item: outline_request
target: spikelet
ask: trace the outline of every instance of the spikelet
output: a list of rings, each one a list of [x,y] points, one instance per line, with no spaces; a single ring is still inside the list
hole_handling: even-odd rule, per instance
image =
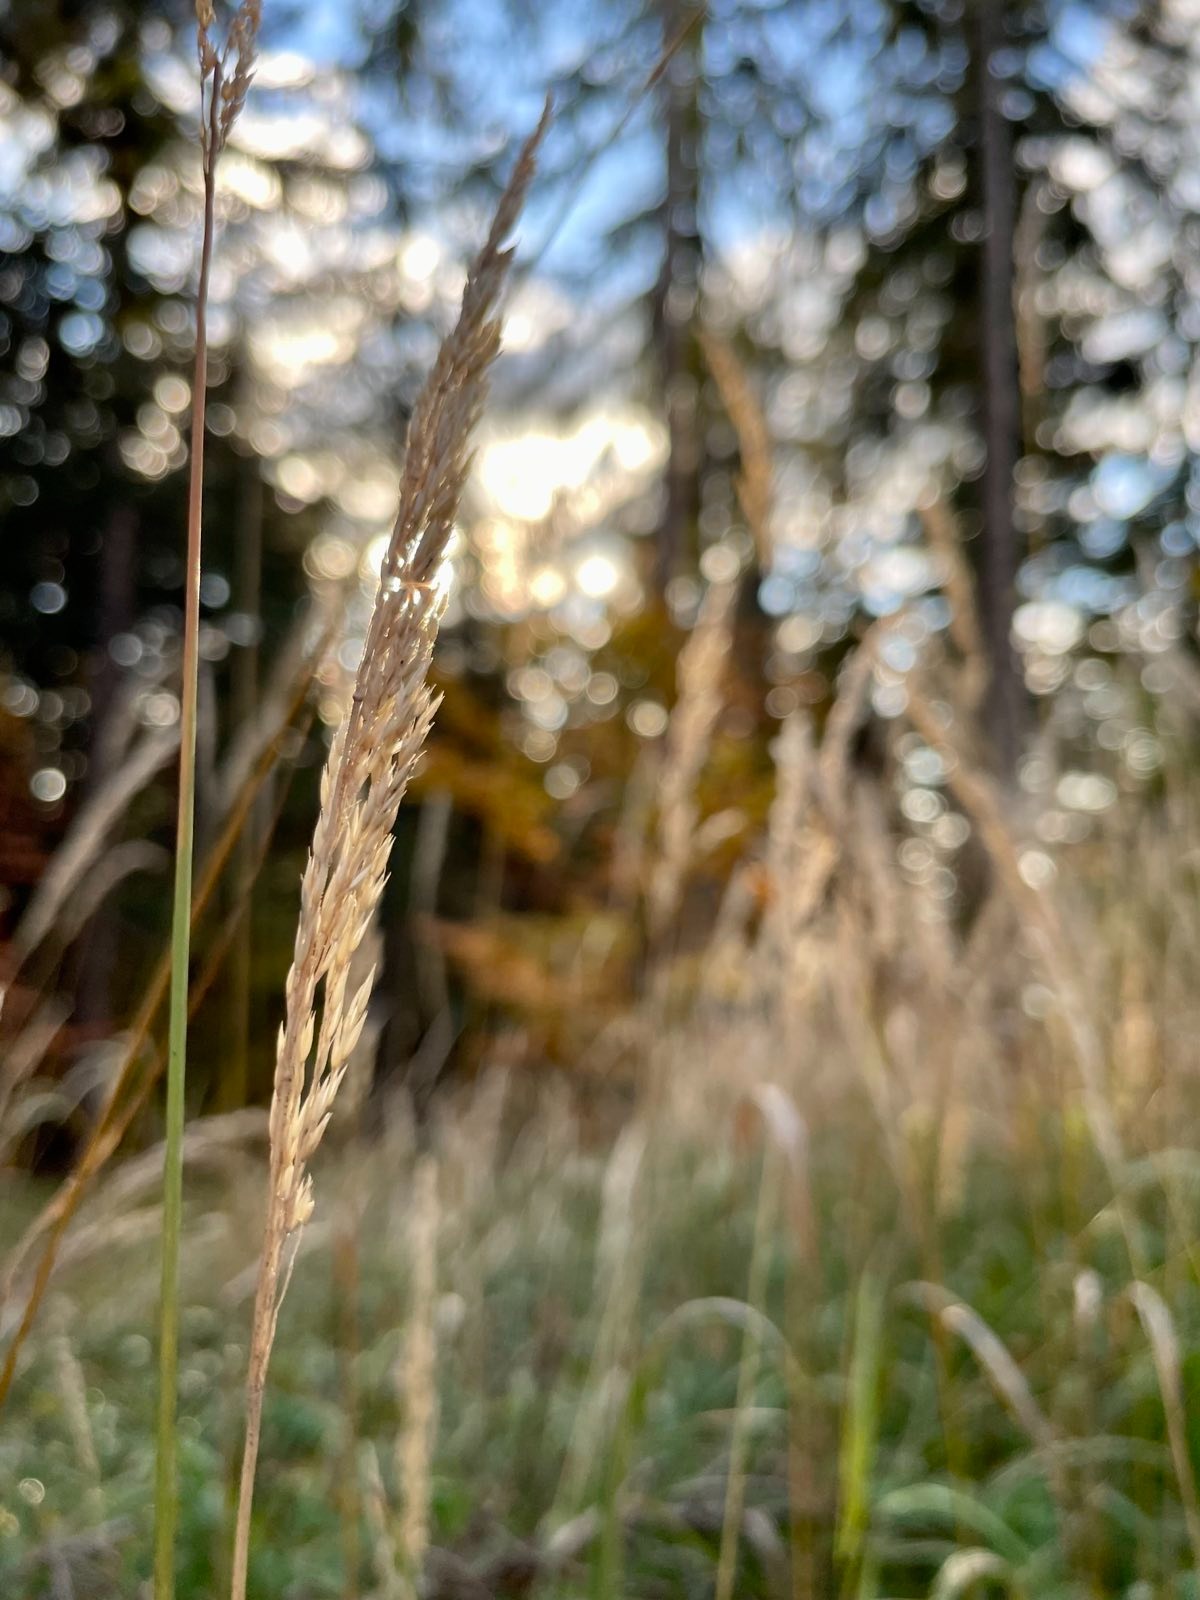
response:
[[[204,103],[200,132],[201,149],[206,173],[211,173],[246,99],[257,60],[257,45],[261,24],[261,0],[242,0],[230,26],[223,46],[219,48],[212,37],[216,19],[212,0],[196,0],[197,34],[197,51]]]
[[[76,1462],[88,1486],[86,1500],[89,1514],[98,1520],[103,1509],[102,1478],[86,1397],[86,1379],[73,1345],[71,1334],[72,1309],[64,1297],[55,1303],[51,1323],[51,1350],[58,1383],[59,1399],[75,1453]]]
[[[444,556],[469,464],[468,443],[487,392],[487,375],[501,341],[497,307],[513,252],[503,247],[520,211],[549,115],[549,106],[525,147],[501,200],[489,236],[467,279],[458,324],[442,346],[410,420],[397,519],[382,564],[380,583],[347,716],[334,736],[321,784],[321,807],[301,888],[300,914],[278,1045],[270,1122],[270,1167],[267,1218],[257,1286],[247,1380],[246,1431],[233,1562],[232,1600],[245,1600],[251,1501],[267,1366],[296,1236],[313,1211],[313,1192],[308,1168],[329,1122],[332,1107],[365,1020],[374,972],[348,994],[349,967],[382,895],[398,809],[435,713],[436,700],[426,681],[443,604],[431,582]]]
[[[754,542],[760,569],[769,570],[773,549],[770,521],[773,495],[772,488],[773,471],[771,441],[765,416],[748,374],[731,344],[708,331],[701,333],[700,340],[704,355],[737,438],[740,457],[740,470],[734,484],[739,504]]]
[[[661,940],[678,908],[686,875],[692,858],[698,810],[694,791],[709,753],[712,738],[723,704],[721,685],[732,642],[732,626],[736,583],[720,582],[707,589],[696,624],[680,652],[677,669],[678,697],[668,727],[665,761],[659,783],[657,856],[648,888],[648,921],[653,940]]]
[[[810,723],[805,712],[792,712],[784,722],[771,748],[775,771],[775,792],[769,814],[765,859],[770,894],[759,940],[759,954],[772,979],[770,987],[790,988],[790,967],[806,928],[820,904],[836,864],[837,848],[828,831],[812,823],[811,802],[816,770]]]
[[[359,1461],[364,1516],[371,1539],[371,1554],[381,1600],[402,1600],[403,1588],[397,1554],[390,1524],[387,1498],[377,1451],[372,1443],[365,1441],[361,1446]]]

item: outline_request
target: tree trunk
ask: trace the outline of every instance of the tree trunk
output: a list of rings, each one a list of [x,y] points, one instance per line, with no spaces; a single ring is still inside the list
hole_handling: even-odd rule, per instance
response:
[[[1021,399],[1014,299],[1015,277],[1016,187],[1011,127],[1002,109],[1003,84],[991,68],[1004,39],[1004,0],[977,0],[976,15],[982,193],[984,217],[980,290],[984,437],[987,454],[982,486],[983,525],[979,577],[981,619],[991,678],[984,708],[986,731],[998,770],[1005,779],[1013,776],[1028,718],[1028,703],[1011,634],[1020,556],[1013,514],[1014,475],[1021,448]]]
[[[115,635],[128,631],[134,624],[138,524],[135,512],[119,504],[109,517],[101,537],[96,592],[96,638],[89,663],[88,677],[91,711],[87,777],[83,786],[84,798],[93,795],[113,775],[109,720],[120,675],[109,648]],[[111,1028],[112,988],[118,944],[114,912],[106,900],[98,907],[81,937],[75,954],[74,1021],[86,1036],[101,1037]]]
[[[230,670],[230,735],[238,733],[258,712],[263,522],[263,486],[256,460],[248,458],[239,463],[238,537],[234,563],[234,601],[237,611],[253,622],[245,641],[234,649]],[[238,841],[235,854],[233,901],[240,918],[229,960],[229,1066],[220,1079],[219,1101],[226,1109],[238,1109],[250,1103],[252,1088],[250,1083],[253,895],[263,807],[256,806]]]
[[[698,386],[693,368],[695,319],[699,282],[698,195],[699,75],[700,37],[703,25],[689,0],[660,0],[664,51],[677,44],[663,78],[663,113],[666,148],[666,189],[663,212],[663,266],[654,292],[653,319],[668,436],[664,510],[656,548],[655,581],[659,595],[679,572],[693,545],[699,506],[699,461]]]

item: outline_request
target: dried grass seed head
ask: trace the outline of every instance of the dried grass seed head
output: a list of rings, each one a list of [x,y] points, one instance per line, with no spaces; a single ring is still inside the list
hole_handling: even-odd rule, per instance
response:
[[[511,252],[500,248],[532,173],[534,145],[527,147],[487,243],[467,283],[459,325],[444,345],[411,421],[401,500],[348,716],[333,742],[322,784],[322,806],[302,887],[301,921],[288,989],[288,1016],[280,1043],[277,1099],[272,1115],[277,1183],[289,1200],[305,1188],[302,1171],[319,1144],[350,1053],[365,1021],[371,976],[346,1005],[346,978],[351,958],[366,933],[384,885],[394,819],[432,719],[436,701],[425,684],[442,601],[421,584],[444,554],[468,460],[466,431],[483,400],[486,368],[498,345],[499,327],[493,314]],[[322,1021],[312,1057],[318,999]]]
[[[244,105],[257,62],[259,37],[262,21],[261,0],[243,0],[233,18],[223,45],[218,47],[213,36],[216,18],[212,0],[196,0],[197,48],[202,90],[207,86],[208,97],[201,119],[201,144],[207,162],[211,163],[224,147],[234,124]]]
[[[250,1516],[268,1363],[298,1231],[313,1213],[313,1191],[308,1166],[321,1141],[366,1013],[374,973],[346,1001],[350,969],[383,893],[395,819],[437,706],[426,681],[443,603],[428,580],[443,558],[469,461],[469,432],[484,401],[487,367],[499,346],[498,306],[512,252],[502,247],[517,218],[549,114],[549,106],[523,151],[485,244],[467,280],[458,324],[444,343],[411,418],[399,505],[347,714],[334,735],[321,782],[321,806],[302,880],[300,910],[278,1047],[270,1119],[270,1167],[267,1217],[257,1282],[246,1392],[246,1427],[234,1537],[231,1596],[244,1600],[248,1577]],[[246,0],[238,47],[247,55],[257,26],[258,0]]]

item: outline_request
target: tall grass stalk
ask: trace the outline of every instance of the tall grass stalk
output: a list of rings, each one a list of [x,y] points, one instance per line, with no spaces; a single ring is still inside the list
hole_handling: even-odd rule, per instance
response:
[[[373,970],[351,995],[347,991],[352,961],[374,917],[386,878],[396,817],[437,707],[427,679],[443,604],[437,582],[469,465],[469,441],[486,397],[488,375],[500,343],[498,308],[513,253],[504,245],[519,215],[548,118],[549,107],[522,152],[483,248],[468,276],[458,323],[443,344],[411,417],[397,513],[347,715],[335,734],[322,780],[321,806],[302,883],[300,912],[277,1052],[271,1111],[267,1212],[256,1288],[246,1386],[246,1427],[233,1546],[232,1600],[245,1600],[248,1575],[250,1521],[268,1363],[295,1248],[313,1208],[311,1166],[365,1019],[374,977]]]
[[[437,1431],[436,1310],[439,1209],[437,1158],[427,1153],[418,1162],[414,1176],[410,1239],[410,1311],[403,1352],[394,1369],[396,1386],[403,1410],[403,1424],[396,1442],[395,1464],[402,1509],[396,1527],[403,1600],[416,1600],[421,1571],[429,1543],[432,1466]]]
[[[207,373],[207,309],[215,229],[216,168],[220,150],[243,103],[253,69],[261,17],[260,0],[243,0],[219,54],[209,33],[215,21],[211,0],[197,0],[197,40],[201,86],[200,142],[203,177],[203,229],[196,306],[195,355],[193,371],[183,650],[180,695],[180,757],[172,922],[162,1232],[162,1265],[159,1322],[159,1382],[155,1482],[154,1600],[170,1600],[174,1592],[174,1548],[177,1513],[176,1401],[178,1370],[179,1276],[195,792],[204,452]]]
[[[835,1542],[836,1555],[842,1570],[842,1594],[847,1597],[861,1591],[861,1578],[868,1559],[868,1540],[873,1477],[879,1442],[881,1405],[880,1392],[886,1332],[887,1285],[882,1275],[871,1265],[861,1273],[855,1298],[845,1398],[838,1455],[838,1502]]]
[[[772,440],[764,411],[749,375],[731,344],[710,330],[701,330],[700,337],[702,350],[737,438],[740,466],[734,485],[739,505],[754,543],[760,570],[768,571],[773,553],[771,522],[773,491]]]
[[[668,952],[693,855],[699,810],[696,788],[711,750],[713,735],[725,703],[721,688],[731,649],[737,582],[723,579],[707,588],[695,625],[681,649],[677,664],[678,693],[666,734],[666,754],[659,778],[657,851],[647,891],[647,917],[653,959],[660,964]]]
[[[1126,1155],[1106,1087],[1106,1060],[1090,998],[1080,979],[1078,957],[1056,900],[1049,891],[1027,880],[1022,870],[1020,841],[1008,821],[1000,794],[983,772],[971,765],[963,752],[953,746],[943,705],[929,698],[916,676],[909,681],[906,714],[917,734],[945,760],[949,787],[976,828],[993,866],[999,888],[1006,894],[1023,928],[1037,940],[1048,980],[1056,993],[1074,1056],[1083,1111],[1091,1138],[1113,1190],[1116,1212],[1134,1276],[1144,1275],[1144,1250],[1137,1219],[1126,1194]]]

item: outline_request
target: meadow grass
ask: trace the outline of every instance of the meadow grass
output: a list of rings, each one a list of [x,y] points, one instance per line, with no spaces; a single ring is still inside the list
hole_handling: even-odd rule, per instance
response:
[[[506,1118],[494,1176],[479,1174],[476,1138],[449,1124],[438,1144],[435,1429],[424,1594],[607,1595],[1195,1595],[1188,1520],[1195,1423],[1182,1404],[1182,1438],[1173,1438],[1160,1358],[1143,1315],[1148,1294],[1178,1355],[1176,1400],[1186,1402],[1200,1370],[1200,1290],[1179,1249],[1169,1201],[1194,1194],[1200,1164],[1179,1154],[1130,1171],[1149,1280],[1133,1285],[1105,1172],[1076,1113],[1029,1118],[1025,1145],[999,1141],[973,1152],[971,1180],[937,1216],[941,1282],[924,1280],[923,1246],[905,1228],[882,1137],[861,1091],[834,1094],[810,1136],[803,1180],[817,1248],[806,1256],[792,1220],[795,1174],[759,1127],[729,1116],[729,1137],[706,1141],[676,1125],[649,1130],[631,1181],[563,1112]],[[380,1528],[363,1510],[348,1546],[343,1488],[347,1440],[372,1449],[380,1467],[388,1530],[399,1533],[407,1399],[395,1380],[413,1310],[413,1263],[406,1241],[413,1153],[402,1127],[373,1149],[330,1153],[324,1184],[357,1190],[362,1213],[354,1342],[348,1350],[336,1234],[314,1225],[297,1265],[266,1399],[249,1587],[256,1598],[384,1594],[376,1550]],[[114,1238],[102,1255],[63,1270],[54,1329],[20,1377],[0,1449],[3,1591],[34,1597],[65,1592],[134,1595],[149,1566],[153,1411],[149,1369],[154,1287],[137,1245]],[[252,1263],[246,1244],[253,1175],[244,1158],[192,1192],[182,1322],[180,1595],[220,1595],[229,1537]],[[625,1207],[636,1211],[638,1265],[632,1286],[614,1273]],[[927,1311],[933,1297],[950,1334],[941,1374]],[[775,1162],[771,1201],[761,1202],[763,1171]]]
[[[593,1061],[587,1087],[490,1078],[441,1100],[419,1147],[398,1090],[367,1141],[349,1095],[316,1158],[328,1204],[296,1239],[293,1283],[263,1401],[260,1481],[246,1540],[248,1593],[282,1596],[781,1596],[1190,1596],[1198,1593],[1195,1389],[1200,1368],[1200,1261],[1193,1222],[1200,1174],[1194,1097],[1197,821],[1185,764],[1169,767],[1158,795],[1126,796],[1079,845],[1048,852],[1019,830],[1020,807],[970,762],[951,706],[915,684],[910,717],[990,859],[986,892],[957,923],[923,877],[899,871],[895,820],[849,753],[887,642],[877,632],[848,666],[821,741],[794,720],[777,741],[777,801],[755,858],[766,896],[731,895],[705,942],[671,951]],[[23,1347],[0,1448],[0,1575],[16,1594],[138,1594],[149,1570],[153,1289],[144,1249],[160,1228],[152,1152],[113,1171],[63,1233],[41,1335]],[[193,1124],[183,1292],[178,1593],[191,1598],[227,1594],[261,1220],[261,1112]],[[37,1269],[18,1244],[38,1192],[10,1178],[3,1253],[18,1252],[6,1336]],[[690,843],[672,885],[673,920],[689,918]],[[660,806],[692,790],[659,778]]]

